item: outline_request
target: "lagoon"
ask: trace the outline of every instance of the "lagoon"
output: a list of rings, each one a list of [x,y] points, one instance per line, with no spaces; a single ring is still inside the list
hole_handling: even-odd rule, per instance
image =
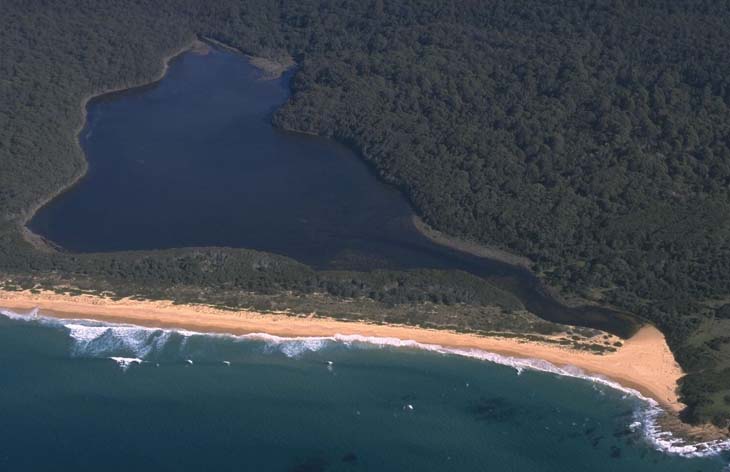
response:
[[[466,270],[514,293],[530,311],[548,320],[603,329],[626,337],[637,327],[634,319],[610,310],[594,307],[568,308],[555,301],[528,270],[464,253],[436,244],[420,233],[413,224],[413,211],[399,190],[383,183],[357,154],[333,140],[278,130],[271,125],[271,114],[289,98],[292,70],[277,80],[267,80],[244,56],[212,48],[205,54],[187,52],[173,59],[164,78],[155,84],[97,97],[87,106],[87,122],[79,138],[90,165],[87,175],[75,186],[37,211],[28,228],[72,252],[94,252],[212,246],[249,248],[285,255],[317,268],[352,270],[432,268]]]

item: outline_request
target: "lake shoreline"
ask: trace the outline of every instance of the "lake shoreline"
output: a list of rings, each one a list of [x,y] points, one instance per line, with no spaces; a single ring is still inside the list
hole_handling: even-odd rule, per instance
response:
[[[247,53],[235,47],[210,37],[202,36],[201,40],[214,46],[245,56],[250,63],[264,74],[263,80],[275,80],[281,77],[287,70],[297,65],[291,56],[287,56],[280,60],[259,56],[255,56]]]
[[[291,64],[281,64],[267,59],[246,54],[237,49],[207,37],[200,37],[196,35],[183,45],[162,56],[160,70],[149,79],[136,83],[111,87],[89,93],[82,97],[80,105],[80,123],[73,132],[74,142],[82,156],[81,167],[75,175],[63,186],[47,195],[25,211],[17,221],[22,239],[36,249],[46,253],[63,252],[64,248],[43,236],[32,231],[28,225],[39,210],[49,203],[72,189],[87,175],[89,168],[89,162],[81,143],[81,134],[87,124],[88,106],[90,102],[103,96],[126,92],[132,90],[153,85],[161,81],[167,73],[172,62],[180,56],[189,51],[198,54],[206,54],[210,47],[219,47],[234,51],[245,56],[253,66],[260,70],[268,81],[277,78],[295,64],[292,60]]]
[[[494,246],[490,246],[475,242],[466,240],[448,235],[428,225],[421,217],[414,215],[412,219],[413,224],[417,231],[433,242],[440,245],[479,257],[495,260],[501,262],[517,267],[523,268],[531,272],[532,263],[529,258],[512,253]]]
[[[87,123],[88,106],[91,101],[103,96],[126,91],[155,84],[164,78],[172,61],[185,52],[198,48],[201,41],[195,36],[183,46],[175,49],[161,58],[161,69],[151,79],[133,84],[128,84],[112,87],[98,91],[92,92],[82,97],[80,107],[80,123],[73,132],[74,142],[82,156],[81,169],[62,187],[49,194],[27,210],[19,221],[22,236],[25,241],[36,249],[46,252],[54,252],[63,251],[62,247],[34,232],[27,226],[39,210],[53,200],[72,189],[88,173],[89,163],[81,144],[81,135]]]
[[[561,304],[567,307],[592,306],[605,308],[619,312],[621,308],[574,294],[567,295],[558,287],[550,285],[533,270],[533,263],[529,258],[499,247],[457,237],[449,235],[432,227],[419,216],[414,214],[412,221],[413,225],[418,232],[434,243],[443,246],[481,258],[498,261],[514,267],[524,269],[540,281],[542,289],[551,297]]]
[[[0,307],[10,310],[26,311],[39,310],[43,315],[60,318],[85,318],[106,322],[125,323],[143,326],[239,335],[261,333],[284,337],[330,337],[338,335],[396,339],[416,342],[423,345],[471,351],[476,350],[519,359],[540,359],[559,367],[570,366],[577,367],[589,375],[596,375],[637,391],[654,400],[674,419],[672,428],[678,432],[708,440],[723,438],[722,432],[706,426],[690,426],[675,420],[684,407],[677,394],[678,381],[684,374],[672,355],[661,332],[651,326],[645,326],[614,353],[597,354],[566,347],[511,337],[487,336],[402,325],[375,324],[362,321],[351,322],[319,317],[314,314],[264,313],[245,310],[231,310],[202,305],[176,304],[172,301],[159,301],[109,298],[93,295],[69,295],[46,291],[20,291],[0,290]]]

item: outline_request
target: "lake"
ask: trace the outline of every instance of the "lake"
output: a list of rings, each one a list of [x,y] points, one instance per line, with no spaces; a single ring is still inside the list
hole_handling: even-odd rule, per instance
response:
[[[270,124],[273,111],[288,99],[291,71],[278,80],[268,80],[241,55],[215,49],[206,54],[184,53],[173,60],[165,77],[155,84],[98,97],[89,103],[87,122],[79,138],[89,162],[89,172],[79,183],[41,209],[28,224],[30,229],[70,251],[91,252],[210,246],[249,248],[286,255],[317,268],[358,270],[431,268],[466,270],[514,293],[530,311],[547,320],[603,329],[625,337],[633,333],[637,322],[628,316],[598,307],[567,308],[553,299],[527,270],[462,253],[433,243],[417,231],[412,221],[413,211],[398,190],[379,181],[369,167],[348,148],[328,139],[281,131]]]

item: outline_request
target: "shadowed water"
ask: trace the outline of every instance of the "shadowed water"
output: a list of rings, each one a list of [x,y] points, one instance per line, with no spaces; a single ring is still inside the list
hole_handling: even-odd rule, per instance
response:
[[[474,273],[514,293],[529,310],[548,320],[599,328],[624,336],[632,334],[636,324],[629,317],[596,307],[565,308],[541,290],[539,282],[525,270],[464,254],[432,243],[413,227],[411,207],[397,190],[380,182],[361,160],[348,149],[331,140],[280,131],[269,125],[272,112],[289,98],[288,75],[279,80],[267,81],[241,56],[213,49],[208,55],[184,54],[173,61],[165,78],[154,85],[103,96],[91,102],[81,140],[90,164],[88,174],[78,185],[38,211],[29,228],[72,251],[89,252],[200,246],[245,247],[282,254],[319,268],[367,270],[377,268],[426,268],[459,269]]]
[[[647,405],[635,398],[597,384],[527,370],[518,375],[514,369],[482,361],[415,350],[317,339],[284,340],[271,337],[214,336],[76,321],[37,320],[24,317],[0,318],[0,470],[149,471],[412,471],[547,471],[720,472],[727,457],[684,458],[655,451],[640,426]],[[110,357],[136,359],[127,365]]]

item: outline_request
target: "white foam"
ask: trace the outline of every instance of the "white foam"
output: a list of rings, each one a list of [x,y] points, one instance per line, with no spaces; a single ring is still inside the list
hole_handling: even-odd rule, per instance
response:
[[[518,358],[476,349],[447,348],[436,344],[426,344],[415,341],[386,337],[373,337],[358,335],[345,335],[337,334],[331,337],[291,338],[280,337],[262,333],[253,333],[241,338],[262,340],[276,346],[289,346],[279,349],[286,355],[300,354],[307,350],[313,351],[325,346],[329,342],[338,342],[348,346],[363,344],[383,348],[387,347],[417,349],[447,355],[454,355],[486,361],[514,368],[518,374],[526,370],[544,372],[566,377],[581,379],[622,392],[628,397],[633,397],[642,401],[646,406],[635,412],[635,420],[632,426],[639,428],[653,447],[661,451],[686,457],[700,457],[714,455],[730,450],[730,439],[696,443],[689,443],[684,439],[675,436],[672,432],[662,430],[659,424],[660,417],[665,414],[656,401],[645,396],[635,389],[629,388],[599,375],[589,375],[579,368],[571,365],[560,367],[541,359]]]
[[[713,455],[730,450],[730,441],[715,441],[691,444],[667,431],[661,429],[658,421],[664,412],[653,399],[644,396],[636,390],[622,386],[618,383],[597,375],[589,375],[577,367],[571,366],[559,367],[544,360],[511,357],[476,349],[447,348],[436,344],[427,344],[395,338],[337,334],[333,336],[317,337],[283,337],[262,333],[254,333],[240,336],[202,333],[180,330],[157,329],[97,322],[92,320],[65,320],[40,316],[36,309],[24,314],[0,309],[0,314],[14,320],[37,322],[46,325],[65,327],[74,341],[74,354],[112,356],[120,351],[131,352],[135,357],[111,357],[115,359],[134,359],[129,365],[142,361],[146,356],[163,348],[173,333],[184,337],[182,346],[189,337],[198,335],[244,341],[249,340],[265,342],[267,349],[280,352],[288,357],[296,358],[307,352],[315,352],[337,343],[350,347],[374,346],[380,348],[392,347],[422,350],[447,355],[453,355],[486,361],[511,367],[519,374],[526,370],[536,371],[585,380],[623,392],[626,396],[640,399],[646,406],[637,411],[630,429],[640,429],[652,445],[658,450],[687,457],[695,457]]]
[[[5,317],[13,320],[20,321],[38,321],[40,322],[47,321],[55,325],[61,325],[60,321],[54,319],[41,316],[38,312],[38,308],[34,308],[26,313],[20,313],[0,308],[0,314]]]
[[[648,408],[635,412],[635,416],[640,423],[644,434],[653,446],[657,449],[661,451],[686,457],[702,457],[721,454],[726,451],[730,451],[730,440],[721,440],[693,443],[689,443],[685,439],[677,437],[670,431],[662,430],[659,424],[659,418],[666,413],[653,401]]]
[[[478,359],[512,367],[519,373],[525,370],[545,372],[567,377],[582,379],[620,391],[629,396],[637,398],[645,403],[646,407],[635,411],[636,420],[633,424],[639,423],[645,436],[654,447],[661,451],[686,457],[700,457],[720,454],[724,451],[730,451],[730,440],[720,440],[696,443],[689,443],[685,440],[676,436],[670,431],[663,431],[659,424],[660,417],[665,414],[656,401],[643,395],[635,389],[625,387],[618,383],[598,375],[588,375],[578,367],[572,366],[559,367],[544,360],[519,358],[512,357],[475,349],[446,348],[440,345],[424,344],[409,340],[401,340],[393,338],[373,338],[356,335],[337,335],[333,338],[345,343],[361,342],[384,346],[415,348],[434,352]]]
[[[264,342],[268,350],[280,352],[286,356],[292,358],[297,358],[307,352],[316,352],[337,341],[331,337],[311,337],[293,338],[281,337],[264,333],[252,333],[247,335],[237,336],[238,339],[245,340],[255,340]]]
[[[24,313],[19,313],[8,310],[0,310],[0,314],[12,320],[36,323],[45,326],[65,328],[73,341],[72,354],[80,356],[103,357],[119,357],[121,352],[125,353],[122,357],[144,358],[151,353],[162,349],[173,334],[183,337],[183,342],[187,337],[197,334],[186,330],[171,330],[141,327],[134,325],[107,323],[86,319],[64,319],[42,316],[37,309]]]
[[[120,352],[124,352],[135,357],[144,358],[153,352],[160,350],[170,338],[172,331],[137,327],[137,326],[112,325],[92,326],[75,323],[64,324],[74,342],[73,350],[75,355],[96,356],[105,356]]]
[[[112,356],[110,359],[116,362],[120,368],[124,371],[133,365],[137,365],[142,364],[143,360],[138,358],[120,357],[116,357]]]

